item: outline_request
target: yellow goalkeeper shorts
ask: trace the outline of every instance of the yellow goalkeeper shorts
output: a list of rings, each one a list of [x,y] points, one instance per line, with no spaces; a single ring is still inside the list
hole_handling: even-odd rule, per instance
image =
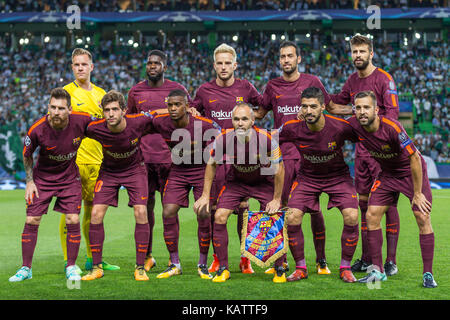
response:
[[[82,199],[88,201],[93,201],[94,195],[94,190],[95,186],[98,176],[101,165],[93,164],[78,164],[81,179],[82,187]]]

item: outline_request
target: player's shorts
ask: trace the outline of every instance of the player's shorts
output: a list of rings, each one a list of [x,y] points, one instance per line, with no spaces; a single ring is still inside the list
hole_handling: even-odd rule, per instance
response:
[[[357,194],[351,178],[349,174],[348,176],[342,176],[330,179],[316,180],[307,179],[300,176],[298,178],[293,185],[288,203],[288,208],[295,208],[300,210],[303,212],[316,213],[320,212],[320,203],[319,201],[321,193],[327,193],[329,197],[327,210],[336,207],[340,210],[351,208],[358,209],[358,203]]]
[[[273,199],[274,186],[273,181],[263,182],[259,184],[251,185],[245,184],[239,181],[233,181],[227,181],[220,191],[218,196],[217,203],[217,209],[222,208],[232,210],[238,209],[241,202],[249,198],[253,198],[259,201],[261,208],[265,209],[266,205]]]
[[[147,173],[145,165],[142,164],[134,168],[118,173],[112,173],[100,170],[98,179],[94,191],[95,192],[93,202],[94,205],[99,204],[103,204],[116,207],[118,206],[118,202],[119,190],[121,186],[126,187],[129,198],[128,206],[141,205],[147,205],[148,194]]]
[[[385,176],[381,174],[372,186],[368,204],[370,206],[397,206],[400,192],[402,193],[412,201],[414,194],[414,187],[411,175],[404,177],[399,177]],[[427,200],[432,204],[432,192],[427,173],[426,165],[422,162],[422,192]],[[416,205],[412,205],[412,211],[420,211]]]
[[[57,198],[53,208],[53,210],[64,214],[79,214],[80,212],[82,202],[81,191],[81,184],[80,180],[77,180],[65,187],[58,186],[57,187],[39,184],[39,181],[34,181],[38,190],[39,198],[35,197],[34,196],[32,204],[27,204],[26,211],[27,216],[42,216],[43,214],[47,214],[48,209],[53,197]]]
[[[204,181],[205,166],[199,166],[191,168],[187,167],[180,167],[172,166],[162,194],[162,204],[175,204],[181,207],[189,207],[189,193],[192,188],[193,191],[195,201],[196,200],[201,197],[203,191]]]
[[[226,164],[220,164],[216,166],[216,171],[214,179],[211,188],[211,194],[210,198],[213,203],[217,203],[218,197],[220,192],[225,185],[227,179],[226,179],[228,174],[231,169],[230,165]]]
[[[289,195],[293,184],[296,179],[296,176],[298,171],[300,167],[300,161],[297,159],[285,159],[287,160],[283,160],[284,167],[285,169],[284,182],[282,194],[282,201],[283,203],[287,203],[289,199]]]
[[[146,163],[146,167],[148,175],[148,195],[149,199],[154,199],[156,190],[162,194],[167,179],[169,175],[170,170],[172,163]]]
[[[86,201],[93,201],[94,195],[94,190],[95,186],[98,176],[101,165],[99,164],[77,164],[78,166],[81,179],[82,191],[82,199]]]
[[[377,178],[381,171],[379,163],[370,156],[356,156],[355,159],[355,164],[354,168],[355,174],[355,188],[358,194],[369,194],[371,187]]]

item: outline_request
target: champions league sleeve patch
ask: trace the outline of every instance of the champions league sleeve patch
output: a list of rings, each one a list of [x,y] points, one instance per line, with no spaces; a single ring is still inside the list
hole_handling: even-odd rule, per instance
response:
[[[262,268],[268,267],[281,256],[287,252],[288,246],[287,226],[285,220],[287,212],[282,210],[272,215],[269,215],[264,212],[258,211],[257,212],[249,211],[244,211],[244,224],[242,232],[241,253]]]
[[[25,138],[24,143],[27,148],[31,143],[31,140],[29,136],[27,135]]]
[[[398,136],[399,138],[400,144],[402,148],[406,148],[409,145],[413,143],[411,139],[410,139],[406,133],[402,132],[400,132]]]

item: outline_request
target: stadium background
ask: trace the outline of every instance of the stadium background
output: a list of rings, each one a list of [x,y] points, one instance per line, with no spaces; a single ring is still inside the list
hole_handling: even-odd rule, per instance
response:
[[[322,1],[318,0],[302,1],[267,1],[213,0],[191,1],[170,0],[166,1],[2,1],[0,3],[0,149],[0,189],[23,188],[22,141],[32,123],[45,113],[51,88],[64,85],[73,80],[70,64],[70,54],[74,47],[84,47],[93,52],[95,67],[91,81],[106,90],[115,89],[125,94],[136,83],[145,77],[145,62],[148,51],[154,48],[164,49],[169,54],[169,65],[166,77],[186,85],[192,97],[200,84],[215,77],[212,66],[212,52],[219,43],[226,42],[236,48],[238,55],[237,76],[250,80],[261,93],[267,80],[279,75],[277,49],[280,42],[285,39],[297,41],[301,48],[302,60],[300,71],[318,75],[330,93],[337,93],[354,70],[349,53],[349,38],[356,33],[368,34],[374,39],[375,51],[374,64],[392,74],[398,87],[400,106],[400,119],[429,163],[429,174],[435,188],[450,187],[450,132],[450,90],[447,73],[449,61],[448,34],[450,12],[448,1]],[[369,29],[367,20],[373,13],[365,11],[373,3],[380,7],[381,24],[379,29]],[[77,4],[81,14],[79,28],[71,28],[68,22],[74,23],[72,11],[68,12],[67,7]],[[346,146],[346,160],[352,168],[353,145]],[[268,128],[272,125],[271,113],[258,125]]]

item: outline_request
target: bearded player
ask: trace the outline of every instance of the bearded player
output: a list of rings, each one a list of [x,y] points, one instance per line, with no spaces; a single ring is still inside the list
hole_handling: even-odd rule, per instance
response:
[[[98,119],[103,118],[103,113],[100,104],[102,98],[105,94],[104,90],[98,87],[91,82],[91,74],[94,68],[92,56],[89,51],[81,48],[76,48],[72,53],[72,69],[75,80],[63,87],[71,95],[73,111],[86,112]],[[82,188],[82,193],[84,213],[81,225],[84,238],[86,243],[87,257],[85,265],[86,270],[92,270],[92,253],[90,248],[89,233],[89,228],[93,204],[94,188],[103,157],[101,145],[95,140],[85,137],[81,143],[76,160],[80,173]],[[60,223],[60,229],[61,243],[64,254],[64,259],[67,260],[67,256],[66,239],[67,235],[66,226],[62,216]],[[117,270],[121,268],[103,261],[103,268],[106,270]]]
[[[249,103],[255,106],[259,105],[261,97],[259,93],[256,89],[248,80],[236,78],[235,73],[237,66],[237,56],[234,48],[226,44],[221,44],[215,50],[213,54],[214,62],[213,66],[216,73],[216,78],[201,85],[198,89],[193,103],[193,107],[207,118],[212,120],[218,124],[222,129],[228,129],[233,128],[231,112],[237,103]],[[218,166],[211,195],[214,201],[217,201],[217,197],[224,185],[227,174],[230,168],[227,164]],[[241,238],[243,223],[243,214],[248,207],[248,203],[245,199],[236,210],[238,215],[237,220],[237,231],[240,240]],[[254,273],[249,259],[245,257],[241,256],[240,267],[242,273],[249,274]],[[214,260],[209,268],[209,272],[217,272],[219,266],[219,262],[216,254],[213,254]],[[215,204],[210,212],[213,220],[215,209]]]
[[[168,57],[165,53],[159,50],[151,50],[148,55],[146,65],[147,80],[143,80],[131,88],[128,94],[128,102],[127,113],[132,114],[147,112],[154,112],[158,114],[167,113],[167,96],[173,90],[182,90],[187,93],[185,87],[174,81],[165,79],[164,74],[167,70]],[[145,264],[145,269],[147,272],[151,269],[156,266],[156,261],[152,254],[153,231],[155,220],[154,210],[156,190],[161,194],[169,173],[171,165],[171,155],[167,145],[159,133],[152,133],[143,137],[141,145],[142,153],[147,167],[148,179],[148,188],[149,192],[147,202],[147,212],[150,229],[149,244]],[[188,111],[193,112],[194,109],[188,108]],[[190,101],[189,94],[187,99]]]
[[[372,90],[376,96],[380,114],[390,119],[397,120],[399,113],[397,89],[394,80],[390,74],[383,70],[374,66],[372,62],[374,53],[372,41],[367,37],[360,35],[355,35],[350,41],[352,58],[356,71],[347,80],[340,93],[332,96],[333,102],[342,106],[332,106],[329,111],[332,113],[348,114],[352,114],[351,106],[343,106],[354,102],[354,98],[356,93],[366,90]],[[368,248],[367,235],[366,214],[370,189],[381,170],[379,165],[364,148],[363,144],[357,143],[355,153],[355,186],[359,196],[359,205],[361,212],[361,229],[362,255],[361,259],[356,260],[352,267],[353,272],[361,271],[365,272],[370,262]],[[390,206],[386,213],[386,224],[387,254],[384,267],[388,276],[395,275],[398,271],[396,263],[396,253],[399,234],[399,214],[396,206]]]
[[[371,91],[363,91],[355,94],[355,115],[349,121],[362,143],[374,159],[380,164],[381,170],[371,190],[367,215],[368,239],[370,256],[374,267],[370,273],[358,281],[364,283],[378,281],[385,281],[387,277],[382,262],[382,249],[383,237],[380,223],[383,215],[386,211],[388,206],[392,206],[397,204],[400,192],[409,198],[412,210],[419,228],[419,241],[421,250],[423,269],[423,287],[428,288],[437,288],[432,269],[435,240],[431,222],[432,194],[425,161],[399,122],[378,114],[379,109],[375,94]]]
[[[300,51],[298,47],[294,42],[289,41],[285,41],[281,43],[279,50],[280,56],[279,61],[282,71],[282,76],[276,78],[269,81],[265,88],[261,105],[255,113],[256,118],[262,119],[269,111],[273,111],[274,121],[274,129],[277,129],[286,122],[297,118],[297,113],[299,112],[300,98],[302,92],[309,87],[317,87],[321,89],[325,97],[325,104],[330,103],[330,97],[319,79],[314,75],[298,72],[298,65],[301,61]],[[283,189],[283,204],[287,205],[289,194],[300,166],[300,155],[297,149],[292,142],[286,140],[281,146],[285,168],[285,177]],[[330,274],[330,270],[327,266],[325,252],[325,225],[323,216],[321,211],[311,215],[311,226],[313,234],[313,239],[316,252],[316,266],[318,274]],[[266,271],[268,273],[273,272],[273,268]]]

